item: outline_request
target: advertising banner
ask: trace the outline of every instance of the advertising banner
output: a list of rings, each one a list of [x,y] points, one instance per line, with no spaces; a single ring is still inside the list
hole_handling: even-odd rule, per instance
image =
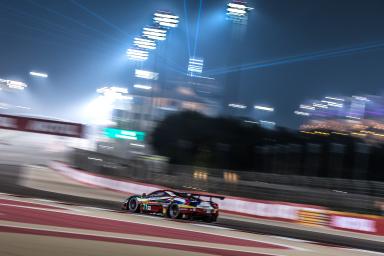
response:
[[[0,114],[0,129],[6,129],[22,131],[55,135],[82,138],[84,135],[84,125],[76,123],[65,122],[46,119],[35,118],[16,116],[6,115]]]

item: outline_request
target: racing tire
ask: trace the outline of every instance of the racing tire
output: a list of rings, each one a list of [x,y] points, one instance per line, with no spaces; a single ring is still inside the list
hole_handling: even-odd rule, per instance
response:
[[[218,221],[217,220],[217,216],[207,216],[204,218],[204,222],[210,223]]]
[[[180,209],[178,204],[173,203],[169,206],[168,211],[168,217],[172,219],[180,219],[181,217]]]
[[[129,212],[136,213],[140,212],[140,204],[137,199],[136,197],[133,197],[129,198],[129,199],[127,203],[127,209]]]

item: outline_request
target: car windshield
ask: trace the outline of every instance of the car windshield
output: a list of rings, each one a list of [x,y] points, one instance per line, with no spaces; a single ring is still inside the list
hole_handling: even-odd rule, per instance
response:
[[[194,195],[190,193],[184,192],[174,192],[178,195],[177,196],[184,198],[191,199],[199,200],[198,196]]]
[[[167,194],[171,196],[177,196],[174,192],[170,191],[166,191]]]

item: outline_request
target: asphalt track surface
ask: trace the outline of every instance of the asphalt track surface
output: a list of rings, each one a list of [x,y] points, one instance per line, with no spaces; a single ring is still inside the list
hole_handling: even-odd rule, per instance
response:
[[[45,138],[43,146],[34,140],[43,141],[35,138],[21,147],[16,139],[26,141],[18,137],[0,146],[0,176],[0,192],[7,193],[0,195],[0,255],[113,255],[260,255],[384,255],[357,249],[384,251],[383,241],[368,240],[357,237],[345,237],[338,235],[295,229],[289,227],[273,226],[267,223],[257,222],[234,216],[222,216],[216,224],[193,223],[186,221],[171,221],[160,217],[129,214],[119,212],[120,202],[124,195],[84,186],[61,177],[56,177],[49,169],[44,167],[50,159],[63,160],[61,152],[52,150],[58,142],[56,138],[48,137],[52,142]],[[6,194],[26,196],[26,198],[10,196]],[[71,204],[58,204],[57,201]],[[45,200],[39,202],[36,198]],[[305,240],[310,238],[311,242]]]
[[[209,226],[193,223],[177,222],[162,218],[125,214],[78,206],[61,205],[53,202],[41,201],[35,199],[17,198],[6,195],[0,195],[0,255],[141,255],[183,255],[262,256],[273,255],[277,256],[332,255],[361,255],[362,251],[353,249],[320,245],[306,241],[290,240],[279,237],[253,234],[229,229]],[[380,255],[372,252],[364,252],[364,255]]]

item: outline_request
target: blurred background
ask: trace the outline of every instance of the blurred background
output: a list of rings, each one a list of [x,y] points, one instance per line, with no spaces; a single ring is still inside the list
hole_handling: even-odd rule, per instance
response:
[[[46,156],[43,162],[60,159],[77,168],[105,175],[121,177],[183,189],[203,191],[259,199],[314,204],[336,210],[379,215],[383,213],[384,177],[384,105],[383,92],[384,38],[382,34],[384,3],[380,1],[304,1],[195,1],[185,0],[129,1],[115,0],[109,1],[71,0],[66,1],[26,0],[13,1],[0,0],[0,129],[1,150],[5,161],[10,151],[25,160],[27,154],[36,165],[37,154]]]

